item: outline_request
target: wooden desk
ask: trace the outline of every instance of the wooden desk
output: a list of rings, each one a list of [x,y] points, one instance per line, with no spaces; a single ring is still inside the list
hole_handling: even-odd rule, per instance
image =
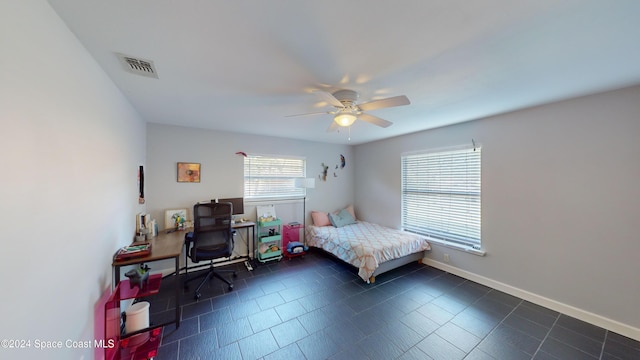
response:
[[[256,237],[256,223],[252,221],[246,221],[242,222],[233,223],[231,228],[235,230],[246,229],[246,240],[247,256],[238,256],[224,260],[212,262],[214,265],[225,264],[229,264],[241,261],[241,259],[245,259],[245,266],[249,272],[254,268],[251,266],[252,256],[253,253],[251,247],[255,243]],[[185,274],[189,271],[211,266],[211,263],[200,265],[195,265],[189,266],[188,263],[189,253],[188,255],[190,243],[185,243],[185,247],[184,266],[181,270],[185,270]],[[251,230],[251,238],[249,235],[249,230]],[[189,229],[188,231],[193,231],[193,229]]]
[[[129,265],[133,265],[150,262],[168,259],[175,259],[175,277],[179,276],[179,260],[184,242],[184,235],[193,229],[185,229],[187,230],[174,231],[167,233],[167,230],[160,231],[158,236],[147,241],[151,244],[151,252],[149,255],[123,260],[113,261],[112,266],[114,270],[114,288],[120,281],[120,268]],[[176,284],[176,315],[175,319],[176,327],[180,326],[180,288],[181,282],[178,277],[175,282]],[[164,326],[164,323],[157,326]]]

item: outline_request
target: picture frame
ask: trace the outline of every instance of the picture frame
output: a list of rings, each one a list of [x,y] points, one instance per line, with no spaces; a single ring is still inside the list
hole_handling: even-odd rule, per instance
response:
[[[165,220],[164,225],[165,229],[177,229],[184,228],[188,221],[188,209],[170,209],[165,211]]]
[[[272,203],[268,205],[257,205],[256,208],[256,215],[260,222],[261,220],[259,219],[271,219],[273,220],[265,220],[267,221],[271,221],[278,218],[277,217],[275,207]]]
[[[177,162],[177,182],[200,183],[201,171],[201,163],[197,163]]]

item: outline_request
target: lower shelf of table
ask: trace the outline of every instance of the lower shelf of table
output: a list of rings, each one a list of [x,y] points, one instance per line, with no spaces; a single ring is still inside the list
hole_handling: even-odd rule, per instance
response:
[[[119,294],[119,299],[123,300],[128,299],[147,296],[157,294],[159,291],[162,279],[162,273],[149,275],[148,279],[141,284],[132,284],[131,280],[128,279],[120,281]]]
[[[153,358],[157,356],[162,334],[162,328],[157,328],[149,330],[119,340],[117,344],[106,344],[105,353],[105,359],[110,360],[140,360]]]

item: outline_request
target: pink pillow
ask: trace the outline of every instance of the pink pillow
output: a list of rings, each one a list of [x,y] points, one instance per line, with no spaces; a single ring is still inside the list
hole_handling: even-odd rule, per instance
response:
[[[328,213],[325,213],[316,211],[312,211],[311,214],[314,226],[320,226],[318,227],[325,226],[331,226],[331,223],[329,218]]]

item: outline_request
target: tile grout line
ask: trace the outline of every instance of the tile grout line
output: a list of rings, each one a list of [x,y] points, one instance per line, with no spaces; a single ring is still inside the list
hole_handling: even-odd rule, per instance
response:
[[[520,302],[515,306],[513,308],[508,314],[503,317],[499,323],[494,326],[492,330],[483,337],[480,342],[473,347],[465,356],[465,358],[467,357],[486,339],[505,321],[505,319],[515,312],[515,310],[525,301],[522,299],[520,299]],[[479,298],[471,304],[467,306],[467,308],[484,298],[496,289],[492,289],[483,296]],[[494,358],[496,358],[492,355],[488,354],[481,349],[477,349],[483,353]],[[460,349],[463,351],[465,350]],[[465,280],[468,281],[470,280]]]
[[[605,329],[605,334],[602,345],[600,354],[599,359],[602,359],[604,355],[605,348],[607,341],[609,332],[610,331]]]
[[[348,281],[344,282],[340,279],[348,279],[347,275],[340,277],[338,273],[329,275],[325,272],[314,272],[307,277],[305,275],[304,279],[313,280],[314,286],[318,285],[321,286],[315,290],[320,289],[320,293],[330,287],[327,279],[331,279],[330,283],[336,284],[336,288],[341,290],[341,292],[340,301],[347,305],[349,299],[350,299],[369,292],[377,293],[372,295],[371,299],[376,299],[374,305],[369,304],[366,308],[356,312],[352,307],[351,310],[354,314],[359,314],[364,311],[366,311],[372,307],[377,306],[385,302],[393,299],[401,294],[409,292],[417,286],[410,281],[401,281],[394,285],[396,281],[405,278],[414,278],[414,273],[418,273],[421,269],[413,269],[409,271],[385,280],[380,281],[374,286],[366,288],[362,288],[358,282],[352,278]],[[526,301],[520,298],[515,303],[510,299],[501,296],[492,297],[491,294],[494,293],[500,295],[500,291],[489,287],[485,288],[489,290],[483,294],[485,295],[477,294],[474,287],[469,290],[475,290],[470,293],[473,294],[482,295],[478,298],[475,296],[472,297],[477,298],[468,304],[468,300],[472,300],[465,291],[462,292],[454,291],[461,296],[460,298],[452,297],[452,299],[460,302],[466,306],[462,306],[457,305],[450,308],[455,310],[454,319],[456,314],[458,314],[462,311],[456,311],[461,308],[467,309],[485,299],[489,299],[498,303],[508,304],[515,304],[511,310],[499,307],[494,309],[494,306],[489,306],[484,310],[497,310],[498,314],[501,313],[505,314],[505,315],[495,320],[498,320],[493,327],[485,330],[489,330],[486,334],[479,339],[478,343],[471,347],[469,351],[460,348],[448,340],[441,338],[445,341],[452,344],[452,345],[466,353],[464,359],[474,357],[470,354],[474,351],[475,355],[483,354],[489,358],[495,358],[490,353],[486,353],[484,349],[479,347],[482,342],[498,331],[497,328],[503,325],[511,327],[530,336],[531,333],[527,331],[527,327],[524,328],[516,327],[517,322],[506,324],[506,320],[515,313],[518,309],[522,308]],[[558,313],[554,316],[550,316],[542,323],[549,324],[548,318],[553,317],[555,318],[543,336],[540,331],[536,331],[537,335],[542,335],[534,338],[541,339],[538,345],[530,355],[527,351],[525,357],[530,357],[530,359],[534,359],[539,355],[544,357],[548,356],[555,359],[558,355],[554,351],[548,352],[556,348],[554,346],[551,348],[546,348],[547,350],[543,351],[541,350],[543,346],[547,341],[551,341],[555,344],[555,341],[559,341],[559,338],[555,335],[553,337],[550,335],[552,331],[560,329],[565,329],[580,335],[585,336],[578,330],[574,330],[571,328],[566,328],[562,326],[559,320],[563,318],[566,314]],[[589,346],[590,350],[589,355],[594,356],[594,358],[602,359],[606,353],[609,357],[610,356],[607,352],[606,344],[610,335],[614,335],[614,333],[605,329],[603,340],[600,349],[593,348],[593,346]],[[191,339],[194,336],[187,336],[181,340],[179,338],[172,352],[177,351],[175,360],[182,359],[192,353],[189,345],[189,349],[185,349],[185,353],[181,355],[181,348],[186,346],[187,344],[191,345],[191,342],[186,342],[182,345],[182,340]],[[447,290],[440,293],[436,297],[429,295],[430,301],[427,301],[433,303],[433,301],[441,297],[446,296],[453,290],[460,288],[462,291],[466,284],[475,284],[474,282],[468,279],[463,279],[462,282],[452,287],[447,286]],[[197,317],[196,323],[191,322],[191,326],[196,329],[195,334],[201,334],[204,324],[202,324],[203,318],[200,317],[204,314],[198,314],[193,317]],[[434,280],[440,278],[449,273],[445,272],[436,273],[434,277],[429,276],[428,278],[420,278],[420,280],[427,280],[430,284]],[[280,294],[281,291],[285,291],[287,287],[278,287],[279,290],[268,293],[260,285],[259,287],[264,296],[275,294]],[[221,309],[213,309],[213,303],[218,303],[213,299],[230,294],[225,292],[208,299],[213,312]],[[302,352],[302,349],[296,340],[296,348],[301,354],[301,359],[309,359],[310,353]],[[564,345],[566,345],[581,352],[586,352],[586,350],[581,348],[576,345],[569,345],[573,343],[571,342],[560,341]],[[341,288],[337,286],[346,284],[350,284],[359,285],[355,287],[352,286]],[[328,306],[325,304],[310,311],[321,310]],[[170,301],[165,302],[165,310],[170,308]],[[280,322],[282,323],[282,316],[279,312],[275,312],[276,316],[280,318]],[[361,288],[359,292],[353,294],[350,292],[357,288]],[[379,302],[378,295],[384,295],[384,300]],[[271,336],[274,336],[272,327],[268,327],[271,333]],[[260,281],[252,282],[252,284],[264,284]],[[443,311],[448,311],[449,306],[443,307]],[[184,320],[185,313],[182,310],[181,317]],[[515,347],[521,351],[519,352],[524,352],[522,347]],[[530,321],[537,322],[525,316],[524,318]],[[249,279],[241,279],[242,282],[248,282]],[[389,323],[387,318],[385,317],[383,322]],[[250,324],[251,331],[253,334],[253,325]],[[445,303],[439,305],[433,304],[435,306],[448,305]],[[238,346],[239,343],[237,339],[234,343]],[[265,354],[261,359],[262,359],[271,354]],[[449,319],[446,323],[451,323],[452,319]],[[180,306],[183,308],[188,305],[184,304]],[[412,307],[413,311],[417,311],[417,308]],[[234,291],[236,298],[239,294]],[[594,353],[599,350],[599,355]],[[302,300],[299,297],[296,302]],[[437,326],[441,328],[445,324]],[[416,348],[415,344],[411,349]],[[294,317],[299,319],[299,315]],[[402,354],[406,354],[409,349]],[[290,271],[287,267],[286,272]],[[379,290],[385,290],[381,293]],[[270,307],[269,309],[274,309],[274,307]],[[530,349],[531,349],[531,346],[526,346]],[[281,350],[280,348],[279,350],[274,350],[274,352]],[[275,274],[277,272],[271,270]],[[387,282],[390,286],[386,286]],[[422,301],[418,301],[418,303],[422,303]],[[485,308],[484,304],[481,308]],[[462,330],[466,330],[463,326]],[[468,349],[466,345],[464,349]],[[506,314],[503,311],[507,310]],[[518,314],[518,317],[523,316]],[[195,355],[198,356],[205,356],[203,355]],[[268,276],[273,274],[266,274]],[[447,281],[443,284],[446,285]],[[528,345],[534,345],[534,343]],[[436,329],[433,333],[435,334]],[[387,292],[387,294],[382,294]],[[196,308],[195,306],[192,310]],[[541,328],[540,330],[545,330]]]
[[[597,340],[585,334],[581,333],[577,330],[564,327],[561,325],[557,325],[558,327],[566,330],[579,336],[595,341],[597,341]],[[554,339],[574,349],[586,354],[587,355],[591,356],[592,355],[588,353],[583,349],[579,348],[571,344],[569,344],[559,339]],[[608,330],[604,329],[605,331],[605,336],[603,340],[601,352],[599,359],[602,357],[602,350],[606,341]],[[568,316],[568,315],[560,313],[559,317],[563,316]],[[556,326],[556,324],[553,325]]]
[[[544,343],[546,341],[554,327],[555,327],[561,315],[559,312],[556,316],[556,318],[551,326],[540,343],[540,344],[534,353],[532,357],[533,358],[537,355]]]

